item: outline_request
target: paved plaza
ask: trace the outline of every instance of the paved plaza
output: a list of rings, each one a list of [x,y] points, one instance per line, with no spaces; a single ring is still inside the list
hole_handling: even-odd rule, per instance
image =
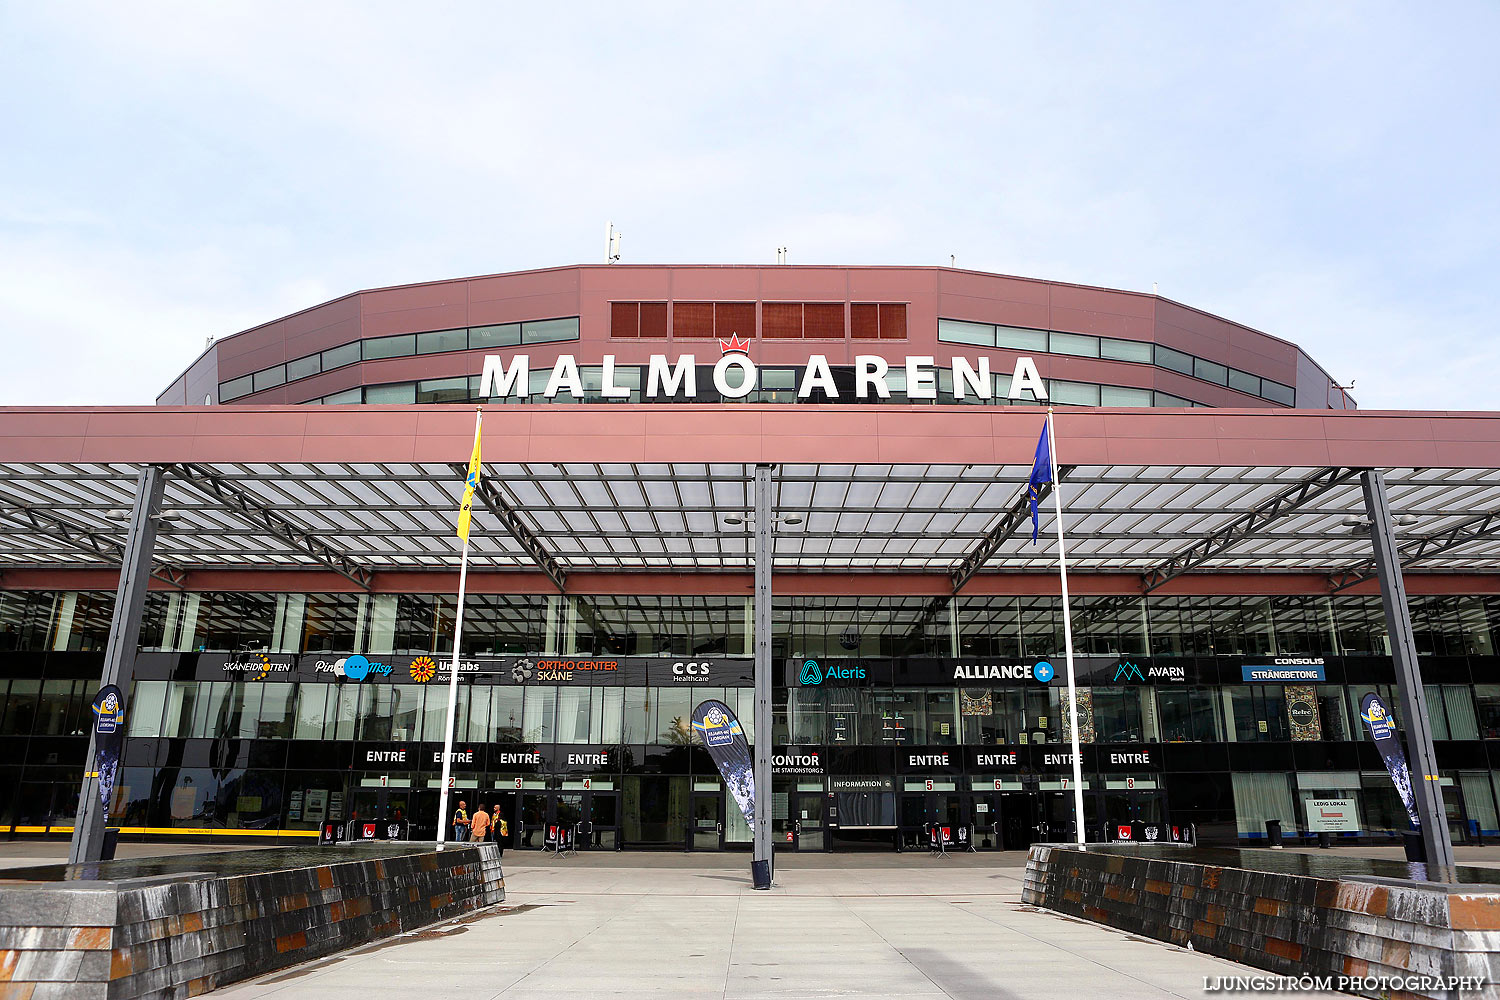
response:
[[[222,1000],[365,1000],[372,996],[413,996],[428,1000],[476,1000],[644,995],[735,998],[860,997],[1036,998],[1108,997],[1112,1000],[1204,996],[1204,978],[1254,973],[1255,969],[1030,907],[1019,901],[1025,853],[962,854],[938,860],[923,854],[814,854],[779,856],[776,884],[769,893],[749,888],[748,857],[741,854],[605,853],[554,860],[545,854],[510,851],[506,856],[507,902],[493,910],[224,988],[211,995]],[[65,843],[0,843],[0,864],[54,863],[67,852]],[[122,858],[215,849],[226,845],[123,845]],[[1458,848],[1460,863],[1497,864],[1500,847]],[[1337,853],[1397,859],[1398,848],[1345,848]]]
[[[641,995],[742,998],[1052,998],[1107,997],[1111,1000],[1202,996],[1204,978],[1250,971],[1229,962],[1023,906],[1019,900],[1024,854],[932,859],[922,855],[803,856],[784,859],[771,892],[754,892],[748,885],[747,859],[721,855],[605,855],[549,863],[508,852],[507,903],[493,912],[415,933],[348,954],[225,988],[212,995],[223,1000],[347,1000],[387,995],[418,996],[426,1000],[511,1000]]]

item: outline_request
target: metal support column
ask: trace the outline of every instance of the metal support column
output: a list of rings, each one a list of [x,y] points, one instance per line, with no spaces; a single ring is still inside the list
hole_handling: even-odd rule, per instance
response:
[[[1426,859],[1430,865],[1453,866],[1454,859],[1443,802],[1426,700],[1423,691],[1394,528],[1382,472],[1372,469],[1362,471],[1361,481],[1395,669],[1415,799]]]
[[[100,684],[120,686],[127,701],[125,705],[128,720],[128,686],[137,651],[140,627],[152,564],[152,558],[166,474],[159,466],[146,465],[139,474],[135,502],[125,543],[121,570]],[[70,865],[100,861],[108,813],[99,795],[97,773],[95,738],[91,724],[91,734],[69,856]]]
[[[753,833],[753,880],[755,889],[769,889],[772,883],[773,853],[771,833],[772,807],[771,758],[771,622],[773,541],[771,465],[756,465],[754,475],[754,682],[755,698],[753,779],[755,788],[755,817]]]

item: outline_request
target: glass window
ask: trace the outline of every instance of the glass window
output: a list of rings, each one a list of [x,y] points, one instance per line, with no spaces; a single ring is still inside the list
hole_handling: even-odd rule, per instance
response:
[[[524,688],[514,687],[494,686],[491,693],[490,731],[494,741],[510,744],[519,744],[526,741],[523,726],[524,714],[523,710]]]
[[[334,368],[359,361],[361,357],[361,347],[360,342],[357,341],[327,349],[321,353],[322,365],[322,370],[327,371]]]
[[[1100,405],[1122,407],[1148,407],[1152,405],[1152,390],[1127,387],[1111,386],[1100,386]]]
[[[416,394],[416,402],[425,403],[462,402],[469,398],[469,380],[466,376],[457,378],[425,380],[419,383]]]
[[[649,696],[652,689],[642,687],[630,687],[624,689],[622,742],[628,744],[642,744],[654,742],[654,734],[651,730],[649,716],[652,702]]]
[[[997,347],[1046,353],[1047,349],[1047,331],[1033,329],[998,326],[995,332],[995,342]]]
[[[363,356],[365,360],[409,356],[415,354],[415,336],[411,334],[375,338],[363,341]]]
[[[1092,384],[1057,380],[1051,380],[1049,384],[1049,392],[1053,402],[1063,404],[1100,406],[1100,386]]]
[[[422,333],[416,336],[416,349],[418,354],[427,354],[468,349],[468,330],[464,328],[450,330]]]
[[[323,397],[323,403],[328,405],[343,404],[360,404],[363,400],[363,388],[356,387]]]
[[[945,342],[991,347],[995,345],[995,329],[992,325],[939,319],[938,340]]]
[[[796,372],[792,369],[760,369],[760,388],[765,389],[796,389]]]
[[[517,346],[521,344],[521,325],[517,323],[473,327],[469,329],[468,343],[471,349]]]
[[[575,340],[579,339],[579,319],[575,317],[524,323],[522,327],[522,343],[529,344]]]
[[[558,743],[581,744],[590,742],[591,698],[591,689],[582,687],[560,688],[557,693],[557,732],[556,739]]]
[[[286,380],[286,369],[284,365],[278,365],[254,373],[254,390],[259,391],[284,384]]]
[[[1086,357],[1100,357],[1100,343],[1098,337],[1070,333],[1052,332],[1050,336],[1050,353],[1065,354]]]
[[[1230,388],[1254,395],[1260,395],[1261,389],[1261,379],[1257,376],[1230,368],[1228,372],[1228,384]]]
[[[424,688],[414,685],[393,685],[391,689],[392,693],[390,716],[390,738],[396,740],[415,740],[423,738],[420,730],[424,697]],[[446,702],[446,688],[438,687],[433,690],[445,692],[439,696]],[[446,712],[446,703],[442,709]]]
[[[1162,687],[1157,693],[1162,738],[1168,742],[1217,742],[1222,739],[1218,713],[1212,691],[1206,688],[1168,688]]]
[[[1265,823],[1269,820],[1280,820],[1288,831],[1296,829],[1297,816],[1286,774],[1278,772],[1252,773],[1232,773],[1235,813],[1240,837],[1259,838],[1266,836]]]
[[[1451,739],[1460,740],[1469,740],[1480,739],[1474,703],[1468,687],[1463,685],[1442,685],[1441,690]]]
[[[297,697],[294,738],[319,740],[323,738],[328,696],[329,692],[334,690],[334,686],[318,683],[304,683],[299,686]]]
[[[231,400],[248,394],[253,391],[252,376],[248,375],[230,380],[221,384],[219,398],[221,402]]]
[[[1228,369],[1223,365],[1215,363],[1199,358],[1195,358],[1193,373],[1196,377],[1222,385],[1226,385]]]
[[[1189,375],[1193,373],[1193,358],[1189,355],[1158,344],[1154,348],[1154,362],[1158,366]]]
[[[161,735],[162,719],[165,707],[168,681],[138,681],[134,686],[127,712],[129,735],[133,737],[155,737]]]
[[[1152,360],[1152,344],[1148,342],[1142,342],[1109,338],[1101,338],[1101,346],[1100,357],[1107,359],[1140,362],[1150,364]]]
[[[557,689],[552,687],[530,687],[525,689],[525,696],[523,712],[523,741],[527,743],[554,743],[554,726]]]
[[[73,695],[73,682],[69,680],[48,680],[43,683],[39,700],[34,731],[38,735],[69,735],[68,728],[71,703]]]
[[[1159,407],[1190,407],[1194,405],[1191,401],[1173,395],[1168,393],[1158,391],[1154,393],[1154,406]]]
[[[391,404],[412,403],[416,402],[416,383],[411,382],[371,386],[365,387],[365,402],[369,404]]]
[[[261,693],[259,712],[254,723],[254,735],[259,738],[276,739],[289,738],[292,734],[294,718],[293,712],[296,689],[296,685],[289,683],[264,683],[260,685]]]
[[[1269,379],[1261,379],[1261,394],[1263,398],[1292,407],[1295,403],[1295,394],[1292,388]]]
[[[597,701],[591,727],[591,742],[599,744],[616,745],[623,741],[623,720],[624,688],[596,688]]]
[[[321,355],[313,354],[287,362],[287,380],[290,381],[303,378],[321,372]]]

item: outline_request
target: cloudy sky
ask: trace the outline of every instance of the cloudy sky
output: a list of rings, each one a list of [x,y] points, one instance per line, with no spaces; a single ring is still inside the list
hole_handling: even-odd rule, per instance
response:
[[[768,262],[786,245],[793,263],[942,264],[1147,291],[1157,282],[1162,294],[1301,343],[1368,408],[1498,408],[1500,235],[1499,4],[1093,4],[461,5],[295,3],[30,4],[0,0],[0,334],[8,363],[0,403],[148,403],[215,337],[362,287],[600,260],[606,220],[622,229],[627,262]]]

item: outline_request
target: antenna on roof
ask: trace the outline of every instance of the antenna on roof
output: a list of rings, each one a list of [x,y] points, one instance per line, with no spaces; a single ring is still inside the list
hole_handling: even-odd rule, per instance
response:
[[[956,268],[956,254],[950,254],[950,267]]]
[[[621,258],[620,245],[623,234],[615,231],[612,221],[607,223],[606,245],[605,264],[611,264],[619,262]]]
[[[781,247],[776,249],[777,265],[784,265],[788,263],[788,248],[784,247]]]
[[[1158,283],[1153,280],[1153,295],[1159,294],[1158,289]]]

